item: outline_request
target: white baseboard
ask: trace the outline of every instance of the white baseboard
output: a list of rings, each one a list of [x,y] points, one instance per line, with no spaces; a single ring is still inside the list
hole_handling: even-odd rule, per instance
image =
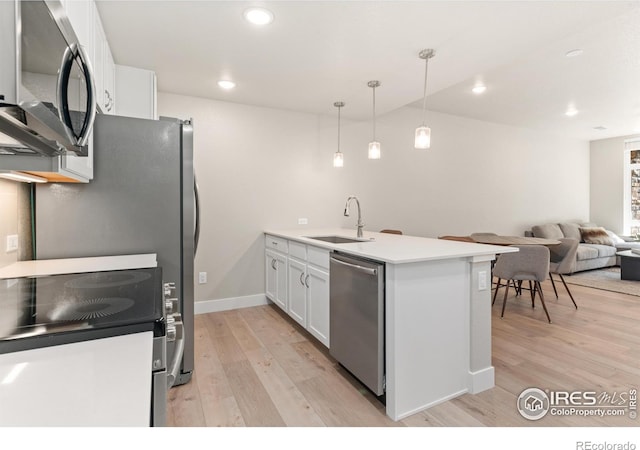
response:
[[[469,372],[469,376],[468,380],[469,386],[469,393],[475,394],[493,388],[495,385],[495,371],[493,366],[489,367],[476,372]]]
[[[268,300],[264,294],[257,294],[248,296],[229,298],[201,301],[195,302],[194,307],[194,314],[202,314],[243,308],[268,304]]]

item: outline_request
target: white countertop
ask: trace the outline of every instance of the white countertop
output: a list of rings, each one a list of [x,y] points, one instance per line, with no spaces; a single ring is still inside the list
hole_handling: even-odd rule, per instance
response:
[[[300,229],[289,230],[265,230],[266,234],[272,235],[331,250],[340,250],[354,255],[394,264],[409,263],[422,261],[485,256],[519,251],[515,248],[511,247],[462,242],[439,239],[364,231],[363,242],[339,244],[334,244],[318,240],[310,239],[309,236],[339,236],[347,238],[356,239],[356,229],[329,228],[323,229]]]
[[[0,279],[18,278],[28,276],[40,276],[71,273],[94,272],[112,270],[122,270],[140,268],[157,267],[156,254],[138,254],[130,255],[58,259],[40,260],[20,261],[0,269]]]

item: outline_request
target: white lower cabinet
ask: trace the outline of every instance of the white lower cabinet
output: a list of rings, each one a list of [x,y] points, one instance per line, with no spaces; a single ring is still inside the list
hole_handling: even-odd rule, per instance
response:
[[[329,275],[328,269],[324,270],[308,265],[307,267],[308,291],[307,289],[308,301],[307,330],[315,337],[327,347],[329,347]]]
[[[308,276],[306,262],[299,261],[289,256],[288,263],[288,311],[289,315],[301,325],[306,328],[307,326],[307,286],[304,279]]]
[[[265,253],[266,281],[266,294],[268,298],[285,311],[287,311],[287,256],[281,253],[267,249]]]
[[[291,317],[308,331],[324,345],[329,347],[329,251],[327,250],[293,241],[289,241],[267,235],[265,255],[266,269],[266,296],[283,309]],[[283,277],[286,288],[284,295],[281,290]],[[275,250],[287,249],[286,256]],[[282,264],[286,269],[282,269]]]

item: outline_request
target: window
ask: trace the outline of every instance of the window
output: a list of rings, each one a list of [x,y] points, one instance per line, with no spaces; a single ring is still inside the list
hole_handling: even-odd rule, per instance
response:
[[[625,184],[624,191],[625,206],[624,217],[624,233],[640,237],[640,139],[625,141],[625,173],[624,180]]]

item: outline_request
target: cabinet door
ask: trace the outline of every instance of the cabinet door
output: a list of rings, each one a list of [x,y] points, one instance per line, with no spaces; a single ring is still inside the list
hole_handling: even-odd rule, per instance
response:
[[[92,57],[93,43],[93,2],[82,0],[69,0],[64,2],[64,7],[73,29],[81,45],[84,46],[89,55],[90,59]]]
[[[267,250],[265,252],[265,266],[266,274],[265,272],[266,288],[266,296],[271,300],[275,302],[277,297],[277,262],[275,252]]]
[[[71,155],[65,155],[59,156],[61,162],[61,166],[64,170],[87,179],[88,181],[93,179],[93,131],[88,141],[88,156],[84,157],[79,157]]]
[[[116,99],[115,90],[115,65],[111,51],[107,41],[105,38],[104,45],[104,65],[103,69],[104,73],[104,79],[105,111],[106,114],[115,114],[116,109],[115,108]]]
[[[308,280],[308,289],[307,293],[308,297],[308,331],[328,348],[330,344],[329,329],[329,322],[330,318],[329,311],[330,305],[329,292],[329,272],[311,266],[307,266]]]
[[[307,288],[305,283],[306,271],[306,263],[290,258],[289,257],[288,266],[288,284],[289,288],[288,293],[288,312],[290,316],[304,327],[306,327],[306,300]]]
[[[116,114],[122,116],[150,119],[156,119],[157,114],[156,99],[156,79],[155,72],[143,69],[120,65],[116,65],[115,76],[115,95],[118,99],[116,109]]]
[[[274,301],[277,305],[285,311],[287,311],[288,298],[287,295],[287,256],[283,254],[275,252],[274,255],[275,255],[276,263],[277,283],[276,296]]]
[[[95,5],[93,3],[94,15],[93,29],[94,33],[93,58],[92,60],[94,72],[96,91],[96,99],[98,106],[102,112],[105,112],[105,102],[104,67],[104,51],[106,39],[104,31],[99,14]]]
[[[286,256],[270,250],[265,250],[265,275],[266,287],[265,291],[268,298],[285,311],[287,310],[287,277]]]

